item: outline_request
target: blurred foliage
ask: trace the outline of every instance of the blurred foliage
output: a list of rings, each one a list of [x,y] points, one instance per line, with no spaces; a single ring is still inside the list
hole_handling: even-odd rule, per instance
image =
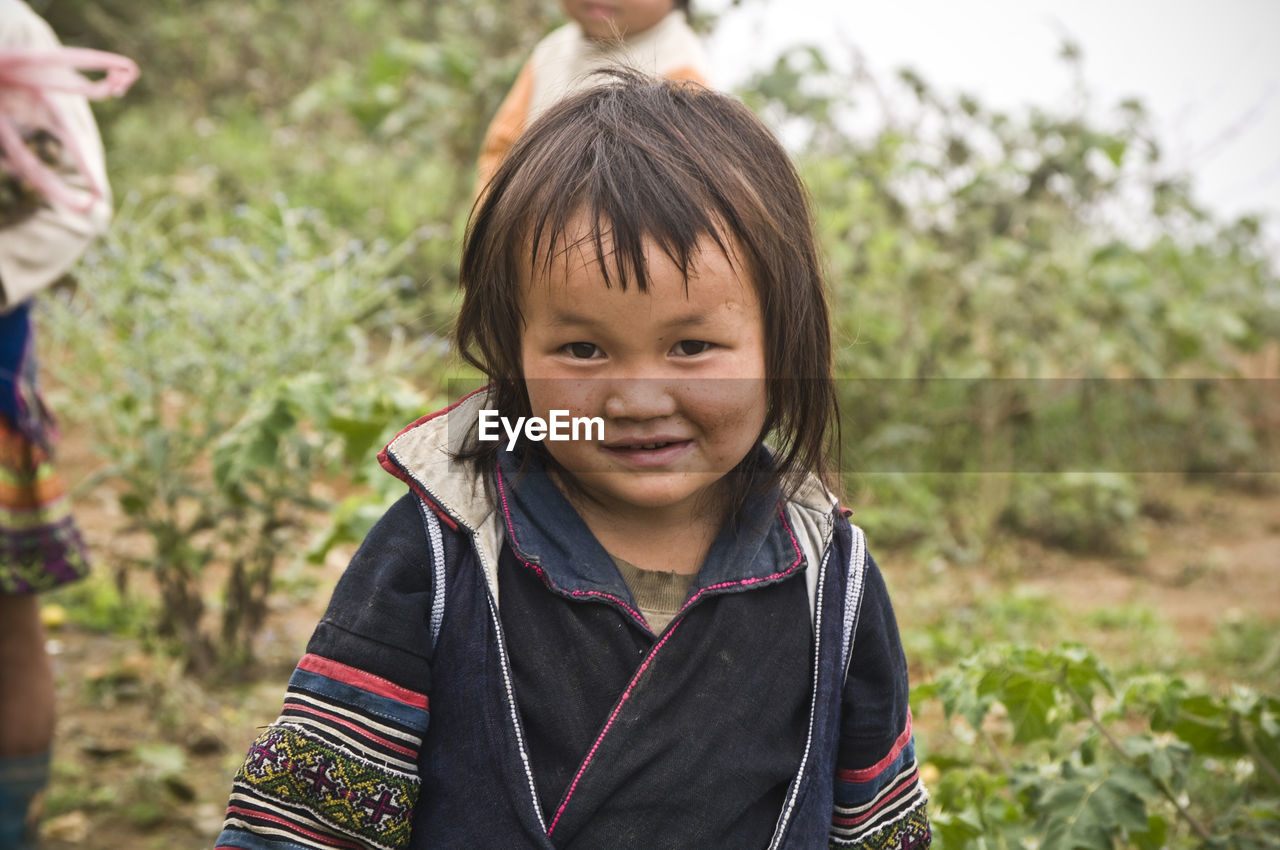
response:
[[[1168,674],[1146,674],[1118,680],[1091,651],[1078,644],[1063,644],[1047,650],[1016,646],[993,646],[942,672],[935,680],[914,690],[913,703],[940,700],[947,716],[962,724],[953,752],[931,751],[928,763],[939,772],[933,795],[935,836],[943,848],[1024,847],[1029,841],[1046,850],[1110,850],[1115,847],[1160,848],[1202,847],[1259,848],[1280,847],[1280,700],[1241,687],[1221,698]]]
[[[81,297],[52,305],[41,320],[77,379],[66,384],[78,415],[92,423],[97,450],[108,463],[95,477],[112,489],[128,522],[125,533],[141,532],[146,545],[114,553],[120,565],[152,571],[162,596],[154,618],[156,632],[181,652],[193,672],[235,667],[251,659],[278,562],[300,549],[314,509],[327,507],[311,497],[312,482],[326,476],[357,478],[383,440],[431,402],[393,376],[412,358],[420,367],[441,352],[429,337],[408,343],[387,308],[407,280],[389,274],[406,248],[340,239],[314,210],[280,209],[270,216],[245,208],[229,226],[233,234],[200,242],[198,232],[167,232],[154,224],[165,212],[163,203],[156,207],[124,206],[111,236],[81,265]],[[211,583],[220,587],[220,598],[207,599]],[[211,629],[205,615],[216,610],[218,626]]]
[[[1107,471],[1274,471],[1277,447],[1258,410],[1262,384],[1225,392],[1220,383],[1169,380],[1233,375],[1242,355],[1280,336],[1280,284],[1254,217],[1224,223],[1196,204],[1185,176],[1166,173],[1142,103],[1127,100],[1108,111],[1095,107],[1080,81],[1078,49],[1063,50],[1076,81],[1073,103],[1056,111],[1036,106],[1014,115],[989,109],[972,96],[943,94],[910,70],[889,81],[834,71],[824,55],[807,47],[783,55],[745,90],[746,101],[796,141],[799,165],[811,190],[834,297],[842,386],[845,468],[852,489],[890,533],[903,541],[926,539],[957,551],[981,546],[999,521],[1068,548],[1140,551],[1132,536],[1133,500],[1129,484],[1111,475],[1088,485],[1078,477],[1012,488],[953,473]],[[850,133],[851,120],[878,106],[885,116],[878,129]],[[872,492],[887,482],[905,517]],[[1081,517],[1051,521],[1042,509]],[[1126,430],[1127,442],[1108,445]]]
[[[327,0],[309,5],[268,0],[216,0],[195,4],[172,0],[58,0],[41,10],[67,41],[107,48],[136,58],[144,73],[127,99],[98,108],[117,196],[137,191],[145,198],[172,199],[165,226],[198,221],[208,236],[217,235],[229,211],[242,204],[267,212],[283,197],[289,206],[321,208],[329,222],[359,239],[401,242],[419,236],[397,270],[421,282],[413,304],[420,327],[435,331],[451,323],[459,239],[474,189],[473,159],[488,122],[535,42],[559,19],[556,5],[534,0],[503,3],[387,3],[380,0]]]
[[[1131,480],[1117,473],[1095,473],[1069,472],[1058,476],[1018,476],[1014,483],[1005,517],[1009,527],[1028,536],[1075,551],[1140,556],[1145,548],[1137,538],[1140,501],[1137,489]]]

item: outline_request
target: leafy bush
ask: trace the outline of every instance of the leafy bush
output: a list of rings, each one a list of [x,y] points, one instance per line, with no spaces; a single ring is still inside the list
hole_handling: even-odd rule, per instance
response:
[[[264,615],[275,567],[299,549],[310,509],[322,506],[309,495],[318,474],[360,476],[382,434],[426,408],[427,398],[387,375],[425,368],[440,351],[430,340],[410,346],[389,320],[389,306],[408,281],[387,274],[408,246],[355,243],[330,230],[316,211],[281,208],[269,217],[244,209],[235,234],[201,241],[199,227],[169,233],[153,224],[164,207],[125,208],[111,238],[81,265],[79,298],[52,304],[43,318],[71,413],[89,429],[106,464],[96,482],[114,491],[133,531],[148,541],[142,552],[123,549],[114,555],[153,574],[161,594],[155,622],[158,635],[174,640],[194,671],[247,660]],[[211,631],[204,615],[213,607],[219,613],[219,627]],[[206,598],[215,585],[221,592],[212,606]]]
[[[1128,477],[1114,473],[1076,473],[1055,475],[1021,475],[1016,477],[1005,515],[1006,524],[1021,534],[1074,551],[1129,555],[1141,554],[1145,548],[1137,524],[1140,500],[1136,487]]]
[[[1230,375],[1240,357],[1280,331],[1280,286],[1253,218],[1221,223],[1196,204],[1185,181],[1166,174],[1146,116],[1138,101],[1125,101],[1108,113],[1095,109],[1081,85],[1073,94],[1078,105],[1061,110],[992,111],[973,97],[943,95],[908,70],[896,81],[842,77],[812,48],[784,55],[744,91],[747,102],[799,141],[799,165],[812,192],[834,295],[839,372],[852,378],[841,385],[847,473],[945,473],[911,478],[912,485],[929,489],[951,515],[944,525],[962,548],[989,538],[1008,500],[977,513],[970,508],[984,482],[955,472],[1166,471],[1274,469],[1274,456],[1258,461],[1255,441],[1262,418],[1247,416],[1250,392],[1187,395],[1167,379]],[[1091,520],[1093,538],[1129,538],[1130,513],[1115,502],[1116,510]],[[862,117],[879,103],[884,125],[862,137],[845,129],[850,116]],[[1170,425],[1174,432],[1153,447],[1144,440],[1145,429]],[[1104,444],[1118,426],[1131,436],[1120,448]],[[877,479],[850,479],[852,489],[864,495]],[[920,523],[909,517],[887,523],[901,530]],[[1043,536],[1064,541],[1078,536],[1060,529]],[[1068,53],[1079,80],[1078,53]],[[1007,500],[1012,491],[985,494]]]
[[[1111,850],[1119,844],[1141,848],[1179,847],[1280,848],[1280,700],[1240,688],[1223,698],[1195,688],[1180,678],[1150,673],[1118,682],[1096,656],[1078,644],[1067,644],[1048,650],[1020,647],[995,647],[940,673],[934,681],[915,689],[914,702],[940,701],[948,717],[962,721],[970,736],[952,752],[932,751],[927,758],[939,772],[934,788],[935,828],[943,848],[1019,847],[1031,842],[1044,850]]]

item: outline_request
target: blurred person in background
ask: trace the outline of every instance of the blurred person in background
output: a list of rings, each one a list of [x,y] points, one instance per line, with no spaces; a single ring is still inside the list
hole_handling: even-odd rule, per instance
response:
[[[707,63],[701,44],[689,25],[690,0],[561,0],[561,6],[571,21],[548,35],[536,46],[486,131],[478,163],[477,188],[482,190],[524,128],[557,100],[593,85],[592,72],[620,65],[655,76],[710,85]]]
[[[54,728],[55,684],[44,638],[38,593],[81,579],[88,569],[84,544],[71,516],[67,495],[49,460],[55,426],[37,391],[31,316],[33,295],[62,279],[90,242],[106,229],[112,211],[101,140],[86,98],[123,93],[138,71],[129,60],[101,52],[62,48],[50,27],[21,0],[0,0],[0,849],[32,847],[32,801],[47,783]],[[87,67],[107,71],[107,76],[93,82],[74,70]]]

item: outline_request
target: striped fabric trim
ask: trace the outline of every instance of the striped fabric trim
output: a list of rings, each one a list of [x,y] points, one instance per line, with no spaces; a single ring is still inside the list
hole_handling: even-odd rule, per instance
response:
[[[870,848],[890,847],[899,848],[927,847],[930,840],[927,814],[925,808],[929,796],[920,780],[912,743],[909,739],[886,764],[884,760],[867,769],[838,771],[831,834],[832,843]],[[866,776],[867,772],[882,767],[872,775]]]
[[[301,661],[290,682],[280,717],[257,738],[236,777],[219,846],[248,850],[397,850],[408,846],[413,812],[419,792],[417,760],[429,719],[427,697],[360,670],[316,655],[308,655]]]
[[[424,733],[427,716],[424,707],[406,705],[308,671],[298,669],[290,679],[288,696],[299,694],[315,694],[332,705],[339,705],[372,721],[376,718],[393,726],[402,728],[419,737]]]
[[[918,769],[913,761],[894,777],[868,802],[859,806],[845,807],[836,805],[832,823],[840,829],[859,829],[880,815],[893,814],[904,808],[903,803],[910,800],[912,794],[908,793],[920,787]]]
[[[895,762],[901,758],[902,754],[909,746],[913,747],[913,738],[912,734],[913,716],[909,707],[904,727],[887,754],[874,764],[866,768],[838,770],[837,777],[841,782],[850,783],[862,783],[872,781],[890,769]]]
[[[0,414],[0,594],[25,594],[42,592],[83,577],[88,572],[88,561],[84,542],[71,516],[71,503],[44,447],[31,440]]]
[[[318,674],[339,683],[345,684],[381,697],[426,710],[429,702],[427,696],[402,687],[388,680],[351,666],[314,654],[309,653],[300,660],[297,669]]]
[[[345,840],[331,834],[329,827],[304,813],[287,807],[264,804],[245,795],[233,793],[229,802],[224,829],[218,840],[217,848],[232,847],[244,850],[290,850],[294,848],[330,850],[337,848],[344,850],[362,850],[365,845]]]
[[[378,734],[384,730],[375,723],[362,724],[358,715],[343,711],[334,706],[299,695],[290,695],[285,701],[278,724],[288,724],[326,741],[337,748],[345,748],[355,752],[363,750],[371,755],[375,753],[388,766],[408,773],[413,771],[421,739],[414,737],[405,742],[398,734]]]
[[[849,838],[842,837],[833,832],[830,839],[830,847],[855,847],[861,850],[922,850],[932,845],[932,835],[926,808],[927,798],[922,797],[912,808],[904,811],[892,822],[880,824],[874,832]]]

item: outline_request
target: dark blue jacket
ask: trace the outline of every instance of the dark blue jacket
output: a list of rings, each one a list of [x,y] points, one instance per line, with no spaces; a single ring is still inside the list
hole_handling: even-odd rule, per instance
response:
[[[888,595],[860,532],[815,481],[806,485],[752,535],[718,539],[682,610],[661,634],[651,635],[616,571],[588,569],[582,552],[600,544],[565,515],[560,494],[500,469],[491,488],[453,458],[460,420],[474,422],[477,399],[420,421],[389,444],[382,461],[412,489],[379,523],[356,554],[291,681],[282,714],[253,744],[235,782],[219,847],[267,850],[303,848],[633,848],[745,846],[777,848],[928,846],[926,795],[915,768],[905,665]],[[584,687],[577,661],[528,645],[524,617],[541,617],[544,602],[595,636],[617,634],[616,646],[635,646],[634,670],[605,694],[581,694],[572,707],[595,700],[604,716],[565,726],[567,738],[585,735],[559,773],[529,754],[549,752],[526,728],[531,701],[555,699]],[[812,628],[803,638],[807,662],[769,638],[786,631],[757,621],[763,611],[806,611]],[[795,758],[764,815],[741,799],[770,783],[750,776],[757,763]],[[799,712],[792,726],[772,715],[786,704],[770,688],[793,694]],[[791,749],[776,742],[790,727],[800,732]],[[529,683],[549,678],[552,687],[539,697]],[[552,775],[565,790],[538,789]]]

